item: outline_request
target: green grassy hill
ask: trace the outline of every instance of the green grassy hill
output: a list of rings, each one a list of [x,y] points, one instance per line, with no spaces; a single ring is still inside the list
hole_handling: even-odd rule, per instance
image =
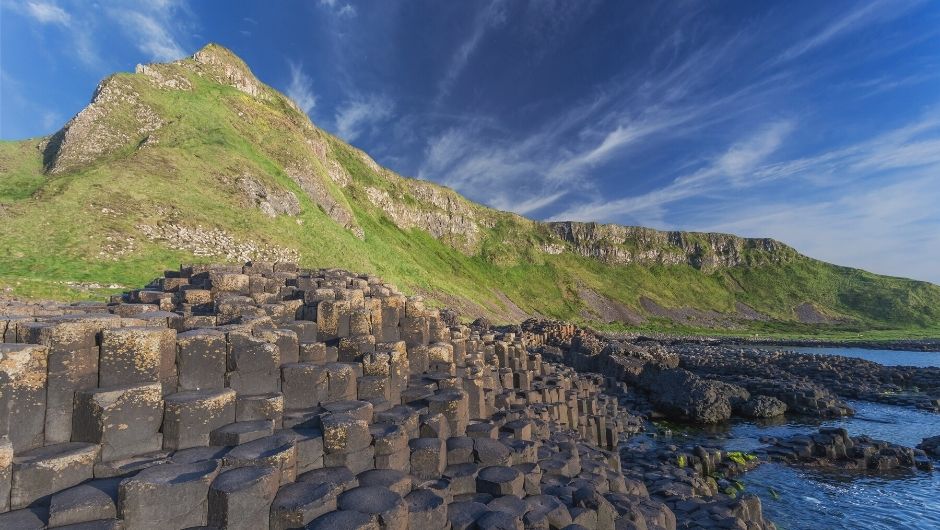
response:
[[[375,273],[413,293],[423,293],[434,302],[506,322],[534,313],[612,328],[665,329],[680,332],[706,328],[745,333],[856,333],[915,336],[940,334],[940,286],[874,274],[815,261],[774,240],[578,223],[540,223],[473,203],[447,188],[400,176],[379,166],[362,152],[314,126],[289,99],[257,80],[242,61],[222,47],[210,45],[186,60],[143,67],[105,79],[89,106],[51,137],[0,144],[0,293],[31,298],[88,298],[144,284],[163,270],[184,262],[295,259],[305,266],[333,266]]]

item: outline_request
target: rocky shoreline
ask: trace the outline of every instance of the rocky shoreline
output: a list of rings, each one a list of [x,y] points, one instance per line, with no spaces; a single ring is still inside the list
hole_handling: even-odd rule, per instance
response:
[[[581,370],[601,372],[622,381],[620,399],[634,413],[646,419],[662,418],[702,425],[723,423],[732,418],[781,418],[785,413],[822,419],[855,414],[844,400],[848,398],[915,407],[939,413],[940,368],[886,367],[856,358],[814,355],[737,346],[719,346],[712,343],[656,341],[645,338],[618,340],[564,323],[529,320],[519,328],[544,338],[540,350],[545,358],[557,360]],[[657,485],[650,487],[650,495],[666,503],[689,528],[704,526],[699,517],[730,509],[739,483],[734,478],[765,461],[879,473],[895,472],[899,470],[930,472],[934,467],[930,457],[940,457],[940,437],[928,438],[916,449],[859,436],[850,438],[844,429],[824,430],[814,435],[801,435],[788,440],[766,439],[760,454],[728,453],[695,445],[683,447],[664,442],[634,445],[622,453],[625,473],[639,472]],[[736,511],[745,509],[742,504],[734,504]]]
[[[640,341],[647,340],[652,340],[666,344],[677,344],[690,343],[719,346],[769,346],[778,348],[793,347],[818,347],[851,348],[887,350],[933,352],[940,352],[940,338],[882,340],[852,339],[818,339],[804,338],[800,339],[784,338],[717,337],[696,335],[680,336],[668,334],[653,334],[645,333],[614,333],[609,335],[615,338]]]
[[[809,404],[788,392],[795,388],[813,389],[813,398],[829,395],[842,399],[852,399],[904,406],[910,406],[933,412],[940,412],[940,367],[925,367],[885,366],[865,360],[835,355],[818,355],[751,347],[681,344],[670,347],[680,357],[680,365],[699,375],[743,386],[753,392],[762,391],[786,401],[793,411],[805,414],[816,415],[802,405]]]

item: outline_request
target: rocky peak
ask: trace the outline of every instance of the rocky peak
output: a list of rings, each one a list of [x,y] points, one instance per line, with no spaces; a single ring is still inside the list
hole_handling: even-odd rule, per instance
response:
[[[48,173],[61,173],[91,162],[135,141],[140,142],[163,125],[163,120],[155,110],[141,99],[141,94],[126,75],[113,75],[99,83],[89,104],[43,144],[43,164]],[[115,115],[122,117],[114,120]]]
[[[245,62],[228,49],[218,44],[210,43],[195,53],[192,57],[193,61],[220,83],[232,86],[253,97],[261,97],[265,94],[263,84],[257,79]]]

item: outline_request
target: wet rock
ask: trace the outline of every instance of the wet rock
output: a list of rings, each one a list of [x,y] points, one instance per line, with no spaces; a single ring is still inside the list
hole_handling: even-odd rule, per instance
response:
[[[940,436],[932,436],[924,439],[917,447],[925,452],[930,455],[934,457],[940,457]]]
[[[934,467],[923,451],[872,439],[866,436],[850,437],[844,428],[820,428],[819,432],[813,436],[797,435],[786,439],[778,440],[765,451],[772,459],[818,467],[863,471],[883,472],[887,471],[920,469],[929,471]]]

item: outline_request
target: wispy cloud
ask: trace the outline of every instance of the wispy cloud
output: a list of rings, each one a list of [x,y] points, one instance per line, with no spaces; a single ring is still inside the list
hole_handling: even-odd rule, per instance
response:
[[[485,35],[490,29],[504,23],[506,18],[504,0],[491,0],[476,16],[471,26],[471,31],[467,38],[461,42],[453,54],[439,85],[437,99],[439,103],[450,91]]]
[[[724,94],[702,89],[733,64],[740,44],[752,36],[735,33],[722,40],[698,43],[693,51],[680,59],[666,58],[668,65],[654,64],[645,69],[618,76],[568,106],[529,134],[522,137],[493,139],[494,130],[476,121],[452,127],[429,140],[418,176],[440,181],[478,200],[519,213],[532,213],[572,194],[590,194],[595,184],[592,172],[616,160],[632,149],[640,149],[653,141],[687,136],[718,121],[727,120],[755,105],[761,99],[790,85],[790,81],[780,76],[761,80]]]
[[[54,4],[41,2],[34,2],[30,1],[25,4],[25,11],[33,18],[39,22],[45,24],[56,24],[64,26],[68,26],[71,21],[71,17],[68,12]]]
[[[53,130],[56,126],[61,125],[62,120],[61,116],[58,112],[47,110],[42,113],[41,118],[42,127],[47,130]]]
[[[126,2],[109,10],[109,14],[120,23],[127,37],[133,41],[138,49],[156,61],[170,61],[182,58],[187,54],[188,42],[192,35],[194,17],[191,12],[189,5],[179,0],[162,0],[151,3],[142,3]]]
[[[304,113],[309,114],[316,104],[316,98],[312,88],[312,81],[309,76],[305,73],[301,64],[289,60],[290,76],[290,81],[286,89],[286,95],[293,100]]]
[[[116,10],[112,14],[123,26],[129,37],[133,38],[138,49],[153,60],[162,62],[180,59],[187,54],[170,29],[164,10],[149,12],[129,10]]]
[[[832,19],[825,23],[813,33],[792,45],[781,53],[775,60],[775,64],[793,60],[844,36],[877,22],[881,23],[901,15],[919,2],[915,1],[881,0],[859,3],[854,9],[843,12],[839,10]]]
[[[575,205],[553,216],[557,220],[613,220],[627,217],[658,218],[669,204],[712,191],[733,186],[746,186],[754,183],[745,176],[774,153],[793,129],[794,125],[789,120],[770,124],[751,138],[736,143],[721,155],[713,159],[710,163],[694,172],[675,179],[668,185],[638,196],[630,196]]]
[[[506,196],[500,196],[491,204],[495,208],[506,211],[511,211],[522,215],[526,215],[551,205],[558,201],[568,193],[564,190],[551,193],[533,193],[531,197],[520,202],[508,200]]]
[[[187,6],[175,0],[139,3],[126,0],[109,2],[104,4],[92,3],[79,9],[67,9],[55,3],[36,0],[23,3],[10,3],[13,9],[43,25],[58,26],[72,41],[68,49],[78,57],[86,66],[97,70],[103,67],[104,60],[98,50],[101,41],[96,33],[108,18],[117,23],[121,33],[152,61],[168,61],[178,59],[186,55],[185,46],[181,43],[192,18]]]
[[[356,7],[350,3],[340,2],[337,0],[320,0],[319,4],[338,16],[350,18],[354,17],[358,14]]]
[[[385,96],[372,94],[368,96],[351,98],[338,108],[335,117],[336,130],[339,136],[348,141],[353,142],[364,133],[368,132],[375,126],[386,121],[392,114],[394,107],[393,102]]]
[[[92,40],[92,30],[95,22],[86,20],[81,12],[74,14],[54,3],[34,1],[29,2],[4,4],[4,9],[8,6],[14,11],[22,14],[43,25],[56,26],[72,40],[72,45],[68,47],[69,51],[75,54],[84,65],[90,67],[99,67],[102,61],[96,50]]]

